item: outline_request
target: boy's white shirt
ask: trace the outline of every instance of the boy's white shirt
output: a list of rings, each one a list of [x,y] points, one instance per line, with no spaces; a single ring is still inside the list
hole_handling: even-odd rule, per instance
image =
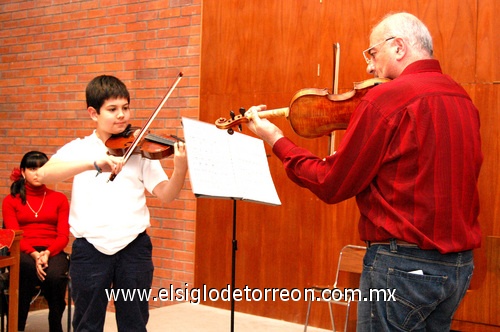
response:
[[[169,180],[159,161],[143,158],[139,155],[132,155],[114,181],[108,181],[110,173],[104,172],[96,176],[97,171],[86,171],[74,176],[71,200],[69,221],[71,233],[77,238],[83,237],[102,253],[109,255],[114,254],[125,247],[131,242],[150,225],[150,216],[146,201],[145,189],[151,193],[158,183]],[[52,158],[63,161],[88,160],[96,160],[101,158],[108,150],[104,144],[97,136],[94,130],[94,133],[82,139],[78,138],[68,143],[58,150]]]

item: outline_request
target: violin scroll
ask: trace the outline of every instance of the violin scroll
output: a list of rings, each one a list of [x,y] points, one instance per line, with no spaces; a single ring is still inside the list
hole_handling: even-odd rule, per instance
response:
[[[234,112],[230,110],[230,119],[227,119],[223,117],[221,117],[215,121],[217,128],[222,129],[227,129],[227,131],[231,136],[234,132],[233,127],[238,126],[241,132],[241,125],[244,123],[248,123],[249,119],[244,116],[244,112],[241,114],[236,116]]]
[[[247,123],[251,120],[250,119],[249,117],[245,116],[246,111],[244,108],[240,108],[239,111],[240,115],[235,115],[234,111],[230,110],[230,119],[229,120],[223,117],[218,118],[215,123],[218,129],[227,129],[227,131],[230,135],[234,134],[234,130],[232,128],[236,126],[238,126],[239,131],[242,131],[242,125],[243,123]]]
[[[215,121],[215,125],[220,129],[227,129],[228,133],[232,135],[234,132],[233,127],[238,126],[241,132],[241,124],[248,123],[251,119],[251,113],[246,113],[244,108],[240,108],[240,115],[234,115],[234,112],[230,111],[231,119],[227,119],[223,117],[221,117]],[[284,107],[286,108],[282,108],[271,110],[262,111],[258,113],[260,118],[286,117],[288,118],[289,114],[289,107]]]

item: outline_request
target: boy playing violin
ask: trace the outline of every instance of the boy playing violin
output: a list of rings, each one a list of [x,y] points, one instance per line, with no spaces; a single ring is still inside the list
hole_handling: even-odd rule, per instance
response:
[[[38,172],[39,179],[43,184],[58,182],[73,177],[72,193],[69,222],[71,231],[75,238],[72,249],[70,272],[75,309],[73,325],[75,331],[102,331],[108,302],[107,290],[111,288],[147,290],[151,289],[153,275],[152,244],[146,230],[150,223],[150,216],[146,201],[145,189],[164,202],[174,201],[182,188],[187,171],[187,158],[184,144],[180,141],[174,145],[174,171],[169,179],[159,161],[146,159],[133,154],[124,165],[122,158],[108,155],[105,143],[108,138],[125,130],[130,121],[130,96],[125,84],[116,77],[103,75],[93,79],[86,88],[87,110],[91,119],[96,122],[96,129],[87,137],[75,139],[62,147]],[[117,326],[119,331],[145,331],[149,316],[148,302],[137,298],[115,301]],[[111,174],[118,175],[113,181],[108,181]]]

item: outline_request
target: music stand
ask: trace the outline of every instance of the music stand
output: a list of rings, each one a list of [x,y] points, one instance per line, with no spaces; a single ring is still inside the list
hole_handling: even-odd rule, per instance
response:
[[[281,205],[270,172],[263,140],[238,133],[229,136],[225,130],[218,129],[215,125],[187,118],[182,118],[192,190],[196,197],[216,198],[229,199],[233,200],[233,209],[232,258],[231,293],[231,331],[234,331],[234,312],[235,306],[233,293],[235,288],[236,272],[236,253],[237,249],[236,228],[236,216],[237,200],[247,201],[271,205]],[[223,178],[224,182],[218,181]]]

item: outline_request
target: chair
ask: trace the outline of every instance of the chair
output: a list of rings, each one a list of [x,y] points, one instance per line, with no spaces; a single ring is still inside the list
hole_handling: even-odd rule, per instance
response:
[[[356,301],[359,299],[360,294],[355,292],[344,292],[345,289],[355,289],[359,288],[359,280],[353,285],[348,283],[349,277],[352,277],[352,274],[361,275],[363,268],[363,258],[366,252],[366,247],[354,245],[346,245],[340,251],[336,274],[333,288],[326,286],[314,286],[312,287],[315,298],[314,301],[327,302],[328,304],[332,328],[334,332],[336,331],[334,317],[332,309],[332,304],[342,305],[346,307],[346,314],[345,318],[344,331],[347,331],[348,327],[350,307],[351,307],[351,302]],[[308,324],[311,307],[313,300],[311,295],[308,301],[308,307],[306,316],[306,320],[304,328],[304,332],[306,332]],[[325,290],[331,291],[336,289],[339,291],[334,293],[334,299],[323,299],[322,294]]]
[[[18,309],[18,298],[19,276],[20,248],[19,242],[22,236],[23,231],[15,231],[2,229],[1,232],[2,244],[1,242],[2,247],[8,248],[10,252],[10,256],[0,256],[0,269],[8,268],[9,271],[8,286],[14,296],[12,301],[5,302],[8,308],[8,320],[14,322],[9,326],[8,331],[17,331]],[[3,320],[4,314],[2,305],[2,331],[3,329]],[[7,236],[9,244],[2,243]],[[4,294],[2,289],[2,304],[4,303]]]

